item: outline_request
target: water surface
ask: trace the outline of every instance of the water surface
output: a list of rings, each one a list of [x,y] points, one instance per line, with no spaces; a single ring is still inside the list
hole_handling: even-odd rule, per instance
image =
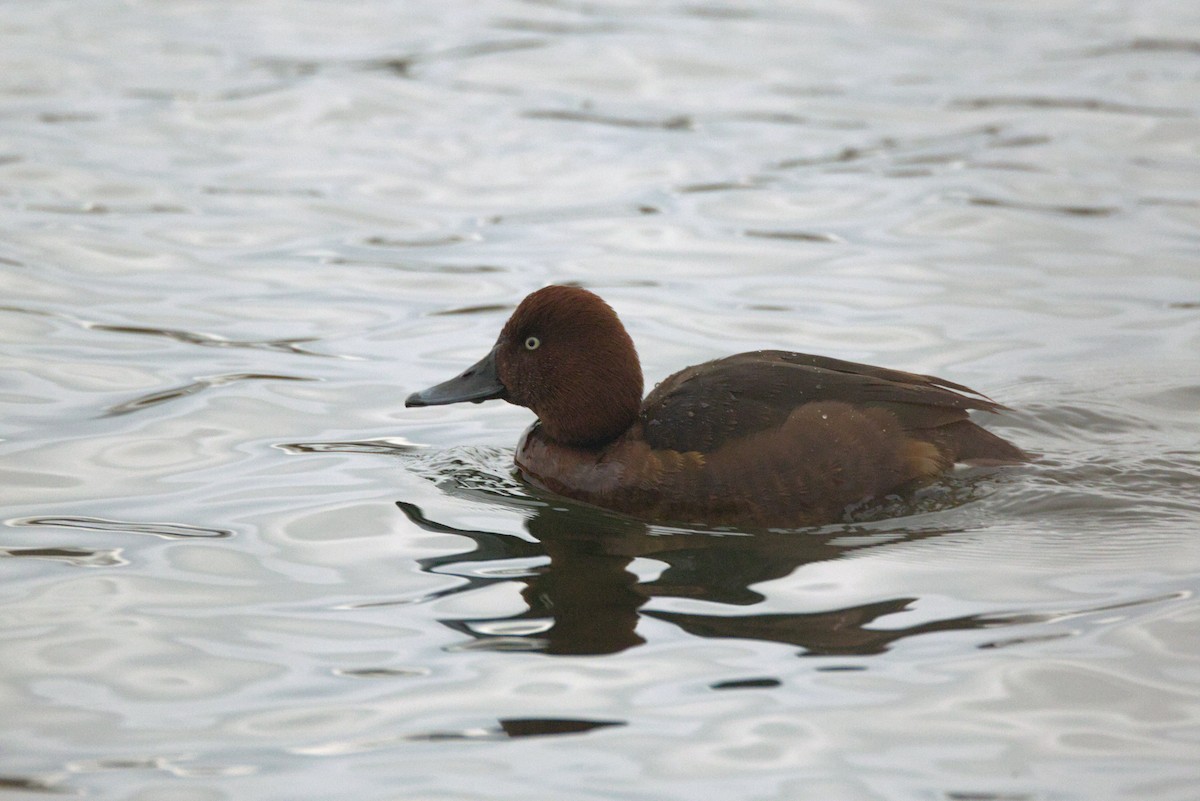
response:
[[[70,2],[6,3],[0,16],[0,478],[1,796],[124,799],[778,799],[1193,799],[1200,779],[1200,12],[1181,2],[885,3],[358,2]],[[512,447],[531,414],[499,403],[406,411],[404,396],[454,374],[486,352],[511,308],[531,289],[566,280],[604,294],[632,331],[650,384],[688,364],[761,346],[806,351],[935,374],[978,388],[1015,409],[984,424],[1044,457],[1026,469],[960,472],[875,518],[794,533],[659,529],[531,492],[512,477]]]

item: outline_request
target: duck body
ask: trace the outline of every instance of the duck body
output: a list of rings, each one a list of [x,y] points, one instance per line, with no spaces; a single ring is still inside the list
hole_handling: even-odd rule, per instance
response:
[[[534,292],[518,307],[489,355],[456,378],[409,397],[406,405],[417,406],[501,398],[531,408],[540,418],[523,435],[514,458],[522,477],[538,488],[650,521],[789,528],[841,521],[854,505],[929,481],[957,463],[1010,464],[1029,460],[1022,450],[970,421],[970,410],[995,412],[1005,408],[968,388],[938,378],[806,354],[769,350],[743,353],[687,368],[662,381],[643,401],[641,371],[633,345],[616,315],[599,297],[581,288],[553,286]]]

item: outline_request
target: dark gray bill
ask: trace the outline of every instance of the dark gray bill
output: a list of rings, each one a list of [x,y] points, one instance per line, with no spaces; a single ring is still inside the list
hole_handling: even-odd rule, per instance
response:
[[[469,401],[478,403],[485,400],[503,397],[506,391],[498,376],[495,358],[496,349],[494,349],[481,360],[454,378],[424,390],[411,394],[405,401],[405,407],[418,407],[450,404]]]

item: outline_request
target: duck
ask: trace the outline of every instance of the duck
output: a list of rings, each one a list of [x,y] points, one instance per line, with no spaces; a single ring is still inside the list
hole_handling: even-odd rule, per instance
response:
[[[537,489],[654,524],[768,528],[800,528],[847,521],[852,509],[928,484],[957,464],[996,466],[1025,463],[1032,455],[970,420],[971,410],[997,413],[1008,409],[981,393],[945,379],[815,355],[777,350],[745,352],[688,367],[666,378],[643,398],[643,374],[635,345],[613,308],[598,295],[577,285],[551,285],[532,292],[516,307],[487,355],[455,377],[407,396],[405,407],[422,407],[497,399],[530,409],[537,418],[520,438],[513,458],[520,478]]]

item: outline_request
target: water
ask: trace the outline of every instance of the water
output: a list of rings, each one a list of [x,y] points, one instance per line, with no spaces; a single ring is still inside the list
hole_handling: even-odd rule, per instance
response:
[[[1200,14],[1191,3],[1143,2],[652,4],[609,2],[49,2],[0,4],[0,404],[0,633],[0,796],[209,801],[213,799],[995,799],[1197,798],[1200,779]],[[632,331],[651,384],[684,365],[759,346],[801,350],[941,375],[983,390],[1016,410],[985,424],[1044,457],[1030,468],[959,473],[879,520],[796,533],[658,530],[530,493],[511,477],[511,452],[529,412],[500,404],[406,411],[404,395],[454,374],[486,352],[509,310],[528,291],[553,281],[578,281],[606,296]]]

